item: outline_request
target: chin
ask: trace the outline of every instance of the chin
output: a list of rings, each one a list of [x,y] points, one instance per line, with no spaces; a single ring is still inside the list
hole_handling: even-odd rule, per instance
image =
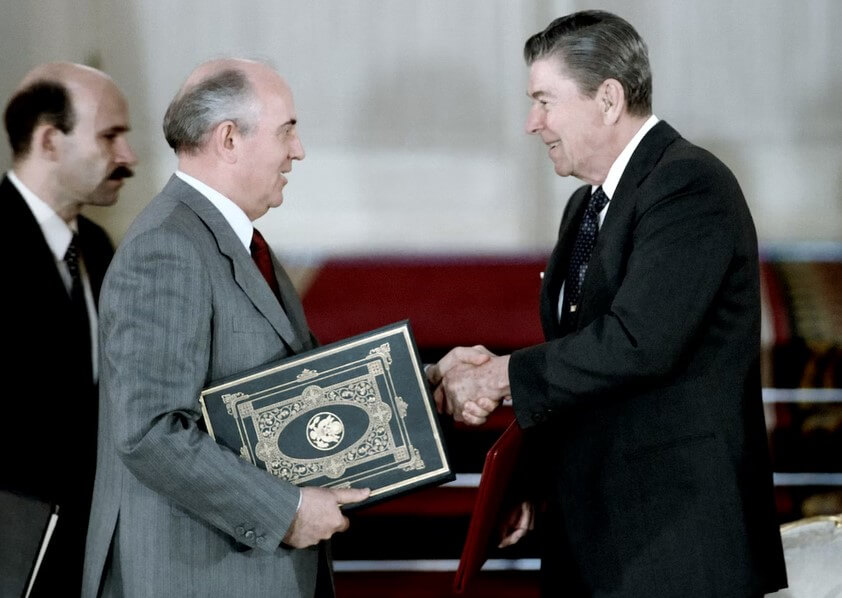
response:
[[[116,192],[112,195],[101,195],[94,197],[90,197],[87,203],[89,205],[103,207],[108,207],[114,205],[117,201],[119,196]]]

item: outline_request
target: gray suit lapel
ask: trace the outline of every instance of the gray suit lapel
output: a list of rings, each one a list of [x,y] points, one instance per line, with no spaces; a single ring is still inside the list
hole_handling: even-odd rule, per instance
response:
[[[165,187],[164,192],[178,198],[192,210],[205,224],[216,239],[220,252],[230,260],[235,281],[294,353],[303,351],[302,339],[310,336],[306,333],[302,334],[296,331],[288,315],[283,310],[263,277],[239,239],[223,216],[210,201],[192,187],[174,175]],[[293,288],[291,294],[282,290],[282,296],[287,309],[300,310],[299,302]],[[279,277],[279,286],[282,278],[291,286],[285,273]],[[276,270],[284,271],[275,262]]]
[[[271,254],[282,300],[285,308],[286,314],[296,334],[296,338],[300,340],[304,338],[305,344],[304,349],[309,348],[309,342],[310,332],[299,296],[293,284],[286,271],[278,261],[274,253],[273,251]]]

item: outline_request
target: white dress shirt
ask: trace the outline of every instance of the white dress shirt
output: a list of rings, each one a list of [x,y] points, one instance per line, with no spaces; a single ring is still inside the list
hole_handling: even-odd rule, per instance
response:
[[[221,193],[199,180],[177,169],[175,175],[195,189],[210,201],[221,213],[249,253],[254,229],[253,225],[243,210],[231,200]]]

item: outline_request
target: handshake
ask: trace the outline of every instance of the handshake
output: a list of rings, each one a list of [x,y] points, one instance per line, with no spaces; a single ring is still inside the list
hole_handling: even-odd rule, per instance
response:
[[[437,363],[426,368],[427,379],[434,387],[434,399],[439,413],[445,412],[453,416],[454,420],[477,426],[483,424],[504,399],[511,395],[508,373],[509,355],[497,356],[480,345],[470,347],[458,347],[452,350]]]
[[[452,350],[436,364],[426,367],[427,380],[435,387],[434,398],[439,413],[446,411],[457,421],[476,426],[483,424],[504,399],[510,397],[511,392],[508,373],[509,355],[497,356],[479,345],[471,347],[458,347]],[[517,504],[503,521],[500,531],[501,540],[498,546],[502,548],[516,543],[534,526],[535,508],[531,502],[524,501]]]

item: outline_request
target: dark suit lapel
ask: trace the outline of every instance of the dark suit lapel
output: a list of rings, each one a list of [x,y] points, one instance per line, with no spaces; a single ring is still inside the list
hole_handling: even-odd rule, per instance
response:
[[[206,225],[215,237],[220,251],[224,255],[231,261],[235,281],[272,326],[293,352],[300,352],[303,348],[301,337],[295,330],[289,317],[282,308],[245,248],[225,218],[207,198],[177,177],[173,175],[162,192],[178,198],[191,208]],[[285,305],[295,305],[296,301],[289,300]]]
[[[613,197],[622,199],[623,197],[633,195],[659,162],[668,146],[680,137],[679,133],[664,121],[659,121],[643,138],[633,154],[618,184]]]
[[[558,303],[560,290],[566,276],[567,266],[579,226],[590,195],[590,186],[586,185],[577,190],[571,197],[566,208],[560,224],[558,240],[548,263],[543,279],[540,304],[542,328],[546,339],[559,337],[560,331],[558,312]]]
[[[63,312],[70,310],[70,299],[56,264],[54,256],[46,241],[39,225],[26,202],[8,178],[4,176],[0,188],[0,199],[8,221],[11,225],[8,231],[11,242],[9,246],[12,251],[22,252],[25,258],[12,260],[12,271],[19,271],[21,276],[13,276],[20,287],[20,292],[28,294],[36,303],[49,300],[53,306],[60,306]]]
[[[586,326],[595,316],[604,311],[605,288],[612,282],[610,278],[613,274],[621,272],[629,249],[626,245],[629,235],[633,228],[639,188],[658,163],[667,147],[680,136],[673,128],[664,121],[659,121],[643,138],[635,150],[618,183],[599,231],[595,248],[590,261],[582,290],[582,311],[579,316],[578,327]]]

